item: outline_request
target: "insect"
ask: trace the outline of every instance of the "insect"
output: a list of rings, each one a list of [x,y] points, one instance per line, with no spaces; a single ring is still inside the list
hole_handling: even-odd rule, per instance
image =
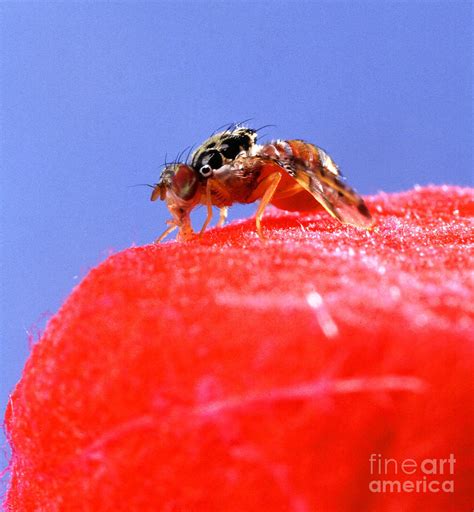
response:
[[[323,149],[302,140],[277,140],[264,144],[257,144],[257,131],[236,124],[226,130],[210,137],[192,154],[189,163],[174,163],[165,168],[153,190],[151,200],[164,199],[173,218],[167,222],[169,227],[155,242],[159,242],[177,228],[179,240],[189,240],[202,234],[212,220],[214,205],[220,209],[218,227],[225,222],[228,207],[235,203],[251,203],[260,200],[256,215],[256,229],[260,239],[265,240],[262,228],[262,218],[265,208],[270,204],[287,211],[305,211],[316,210],[321,206],[332,216],[342,223],[368,229],[374,224],[370,213],[362,198],[348,185],[334,161]],[[207,206],[207,216],[199,234],[194,233],[190,219],[190,212],[200,204]]]

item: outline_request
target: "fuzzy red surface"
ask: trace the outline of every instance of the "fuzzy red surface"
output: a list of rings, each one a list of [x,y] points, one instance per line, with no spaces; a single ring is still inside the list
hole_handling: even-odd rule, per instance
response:
[[[378,225],[371,233],[340,225],[323,212],[301,215],[274,210],[263,219],[270,241],[264,245],[257,239],[253,218],[208,232],[200,242],[154,245],[132,248],[114,255],[89,273],[54,317],[30,357],[7,408],[6,424],[13,451],[7,509],[17,511],[329,511],[455,511],[472,509],[472,362],[473,310],[472,261],[474,190],[451,187],[429,187],[399,194],[382,194],[367,199]],[[371,480],[454,480],[454,492],[370,492]],[[419,467],[413,475],[402,474],[401,463],[408,458],[420,465],[424,459],[446,458],[455,454],[454,474],[424,474]],[[379,475],[376,464],[371,474],[369,458],[395,458],[399,474]]]

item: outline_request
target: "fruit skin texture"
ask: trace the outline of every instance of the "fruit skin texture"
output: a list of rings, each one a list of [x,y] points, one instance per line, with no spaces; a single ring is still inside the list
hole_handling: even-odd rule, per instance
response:
[[[454,187],[428,187],[398,194],[379,194],[366,200],[376,219],[376,228],[370,232],[340,225],[323,212],[300,215],[273,210],[262,221],[270,241],[263,243],[256,237],[254,218],[207,232],[201,241],[133,247],[112,256],[89,273],[49,323],[40,341],[36,344],[8,404],[5,420],[12,451],[11,482],[5,504],[7,510],[18,511],[324,511],[457,511],[472,508],[472,434],[473,298],[472,261],[474,190]],[[448,458],[452,452],[456,459],[454,475],[428,475],[428,479],[454,479],[454,492],[372,493],[368,488],[371,479],[423,479],[424,473],[370,475],[369,456],[375,453],[401,462],[405,459]]]

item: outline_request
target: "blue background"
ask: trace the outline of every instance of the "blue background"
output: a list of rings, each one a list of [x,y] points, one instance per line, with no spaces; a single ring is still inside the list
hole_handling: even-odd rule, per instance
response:
[[[221,2],[197,1],[140,3],[1,3],[1,261],[2,265],[1,326],[0,409],[4,410],[10,389],[18,379],[29,351],[28,338],[35,340],[49,318],[86,273],[113,251],[152,241],[163,229],[167,213],[164,203],[149,203],[149,189],[129,185],[155,182],[166,153],[171,158],[188,145],[201,142],[221,124],[253,117],[252,125],[276,124],[265,130],[270,138],[304,138],[327,149],[360,193],[405,190],[416,184],[445,183],[472,185],[472,10],[470,2]],[[249,215],[256,207],[235,207],[230,218]]]

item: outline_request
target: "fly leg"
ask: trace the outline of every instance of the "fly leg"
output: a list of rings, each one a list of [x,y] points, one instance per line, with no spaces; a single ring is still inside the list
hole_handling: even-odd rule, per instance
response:
[[[282,176],[281,176],[280,172],[274,172],[265,178],[259,186],[260,187],[265,187],[265,191],[260,202],[256,215],[256,226],[258,235],[262,241],[266,239],[262,232],[261,221],[264,211],[266,207],[270,202],[277,188]]]
[[[219,211],[220,215],[219,216],[219,220],[217,224],[218,228],[219,227],[223,226],[227,218],[228,212],[228,207],[221,207]]]
[[[206,186],[206,198],[207,216],[205,221],[202,227],[200,232],[200,236],[204,233],[207,227],[211,221],[212,220],[213,212],[212,207],[211,186],[211,180],[208,180]]]
[[[163,240],[172,232],[178,228],[178,226],[173,222],[175,221],[169,220],[171,221],[167,221],[167,223],[169,226],[155,241],[154,243],[158,244],[159,243]]]

